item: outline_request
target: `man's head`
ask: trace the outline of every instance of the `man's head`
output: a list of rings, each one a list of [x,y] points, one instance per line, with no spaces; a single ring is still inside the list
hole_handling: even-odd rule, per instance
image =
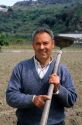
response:
[[[52,39],[54,39],[54,35],[52,31],[49,29],[45,28],[41,27],[43,28],[39,28],[33,32],[32,36],[32,40],[34,43],[34,39],[37,34],[39,34],[44,33],[44,32],[49,34],[50,35]]]
[[[36,58],[42,63],[44,63],[48,61],[50,59],[52,50],[54,47],[54,37],[53,32],[48,29],[44,28],[40,28],[38,29],[34,32],[32,37],[33,43],[34,44],[32,44],[34,49]]]

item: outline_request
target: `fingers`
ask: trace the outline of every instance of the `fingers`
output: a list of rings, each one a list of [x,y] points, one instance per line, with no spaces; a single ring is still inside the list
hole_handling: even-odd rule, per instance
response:
[[[60,84],[60,79],[58,75],[56,74],[52,74],[51,76],[50,74],[49,83],[54,85],[54,93],[58,91],[56,90],[59,90]]]
[[[42,100],[47,101],[45,100],[50,100],[50,97],[46,95],[41,95]]]
[[[44,105],[44,101],[39,97],[35,97],[34,102],[35,105],[39,108],[43,107]]]
[[[56,85],[60,83],[60,79],[58,75],[54,74],[53,74],[51,75],[50,75],[49,79],[49,83]]]
[[[49,96],[45,95],[39,95],[41,96],[37,96],[35,97],[33,102],[35,105],[36,106],[39,108],[43,107],[47,99],[48,101],[50,99]]]

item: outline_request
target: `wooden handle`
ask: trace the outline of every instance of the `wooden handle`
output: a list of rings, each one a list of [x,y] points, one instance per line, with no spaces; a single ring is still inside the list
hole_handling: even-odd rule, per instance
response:
[[[47,125],[47,123],[49,112],[52,99],[53,92],[54,88],[54,85],[52,84],[50,84],[48,91],[48,95],[50,98],[50,100],[47,100],[45,104],[44,109],[42,115],[41,120],[39,125]],[[56,61],[54,69],[54,73],[57,74],[58,69],[60,61],[61,56],[62,54],[62,50],[60,50],[57,55]]]

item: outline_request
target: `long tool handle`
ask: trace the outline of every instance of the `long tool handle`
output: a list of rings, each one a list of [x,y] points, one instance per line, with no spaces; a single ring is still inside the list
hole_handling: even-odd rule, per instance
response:
[[[48,92],[48,96],[50,97],[50,100],[47,100],[45,104],[44,109],[42,115],[41,120],[39,125],[47,125],[47,122],[50,108],[52,98],[54,87],[54,85],[52,84],[50,84]],[[54,69],[54,73],[56,73],[57,75],[58,67],[60,62],[61,54],[62,56],[62,51],[60,50],[57,55],[57,57]]]

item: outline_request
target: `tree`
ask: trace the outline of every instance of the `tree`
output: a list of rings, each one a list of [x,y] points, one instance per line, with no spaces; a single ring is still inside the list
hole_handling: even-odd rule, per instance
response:
[[[0,53],[2,49],[2,46],[6,45],[10,45],[9,44],[6,38],[6,34],[2,33],[0,33]]]

